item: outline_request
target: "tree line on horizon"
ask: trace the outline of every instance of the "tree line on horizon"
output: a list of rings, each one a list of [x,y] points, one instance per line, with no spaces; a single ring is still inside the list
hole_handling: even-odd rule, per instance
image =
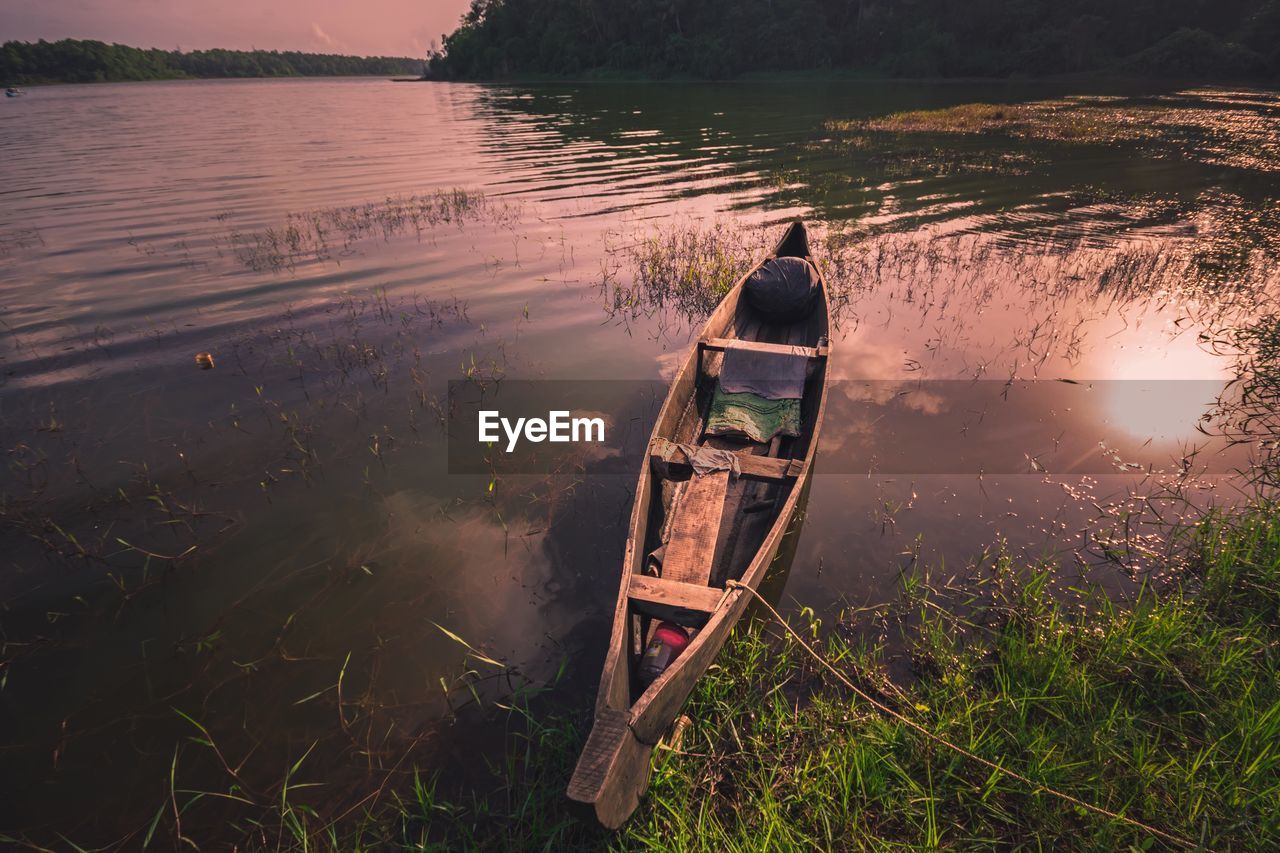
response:
[[[216,49],[189,51],[146,49],[91,40],[65,39],[53,42],[42,40],[35,42],[9,41],[0,46],[0,78],[6,85],[51,82],[79,83],[194,78],[394,75],[420,75],[423,69],[423,60],[404,57],[365,57],[285,51],[254,50],[250,51]]]
[[[999,77],[1091,72],[1229,79],[1280,77],[1280,0],[898,0],[474,0],[455,31],[443,38],[443,47],[428,58],[428,76],[439,79],[489,79],[527,75],[579,76],[625,74],[727,78],[749,72],[848,69],[904,77]]]

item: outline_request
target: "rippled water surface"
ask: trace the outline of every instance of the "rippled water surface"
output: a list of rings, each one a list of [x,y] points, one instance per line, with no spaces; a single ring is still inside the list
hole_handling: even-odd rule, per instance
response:
[[[5,456],[0,523],[0,747],[3,759],[0,829],[29,839],[134,844],[172,791],[237,792],[198,800],[183,815],[186,834],[215,846],[276,801],[284,774],[306,754],[294,781],[325,782],[301,796],[329,819],[353,812],[421,766],[464,788],[483,776],[476,756],[502,749],[503,718],[477,710],[523,686],[553,686],[549,700],[569,707],[591,702],[617,586],[635,471],[610,453],[559,460],[555,472],[449,473],[449,381],[492,395],[506,382],[597,380],[585,406],[607,415],[619,445],[645,435],[657,401],[635,390],[667,378],[717,297],[698,284],[743,270],[798,215],[809,221],[836,300],[832,404],[783,602],[853,621],[849,609],[893,598],[902,569],[926,565],[945,578],[1004,546],[1023,559],[1054,558],[1124,598],[1145,575],[1144,561],[1116,560],[1108,542],[1158,548],[1148,516],[1237,498],[1248,454],[1214,436],[1216,401],[1237,365],[1227,330],[1258,315],[1277,290],[1280,97],[1267,91],[1079,91],[1041,85],[861,83],[492,87],[355,81],[198,82],[46,87],[0,105],[0,435]],[[872,118],[975,101],[1034,103],[1059,124],[995,134],[884,130]]]

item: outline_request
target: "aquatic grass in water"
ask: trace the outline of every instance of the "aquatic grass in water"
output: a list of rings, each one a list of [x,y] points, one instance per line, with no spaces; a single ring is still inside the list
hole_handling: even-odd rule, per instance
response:
[[[426,231],[441,225],[483,221],[502,227],[512,227],[519,218],[519,207],[507,201],[495,202],[480,191],[454,188],[420,195],[394,196],[361,204],[289,214],[283,226],[245,233],[234,229],[222,238],[243,265],[254,271],[279,271],[293,268],[301,261],[327,261],[350,252],[357,241],[377,236],[387,239],[404,234],[413,234],[420,240]]]
[[[606,244],[606,255],[601,284],[606,309],[611,315],[624,319],[652,316],[665,308],[671,308],[692,326],[705,319],[736,282],[767,249],[765,232],[725,222],[706,224],[696,221],[679,220],[671,224],[634,232],[621,244]]]
[[[1234,93],[1223,90],[1190,90],[1157,97],[1128,99],[1109,96],[1084,96],[1011,104],[969,103],[939,109],[905,111],[870,119],[827,121],[826,128],[831,132],[856,135],[868,132],[921,133],[998,133],[1041,140],[1081,143],[1156,143],[1169,155],[1188,157],[1206,163],[1272,172],[1280,170],[1280,133],[1275,110],[1279,103],[1274,93],[1259,91]]]
[[[810,233],[812,252],[828,283],[833,324],[840,329],[856,322],[863,302],[913,303],[938,318],[940,351],[953,333],[966,333],[965,313],[1017,303],[1027,305],[1027,328],[1016,333],[1011,350],[1026,356],[1009,369],[1021,376],[1032,375],[1055,357],[1078,361],[1088,322],[1113,314],[1119,306],[1178,304],[1188,315],[1179,321],[1216,328],[1234,323],[1280,295],[1275,239],[1280,227],[1251,230],[1241,226],[1256,216],[1244,200],[1223,193],[1184,209],[1116,203],[1095,194],[1072,202],[1093,225],[1111,218],[1109,233],[1077,233],[1063,226],[1063,214],[1021,210],[975,218],[958,230],[952,222],[900,232],[901,221],[816,224]],[[778,228],[722,220],[712,223],[683,219],[669,225],[647,228],[607,242],[598,286],[606,313],[623,324],[642,317],[658,319],[658,336],[695,330],[748,268],[772,247]],[[1152,238],[1150,231],[1193,216],[1195,229]]]
[[[419,429],[434,439],[442,381],[431,386],[421,350],[425,336],[450,324],[467,324],[465,303],[427,301],[416,294],[391,296],[381,287],[367,293],[347,293],[298,317],[289,312],[218,343],[219,372],[244,377],[221,416],[210,419],[203,430],[155,440],[153,447],[120,461],[110,437],[101,435],[92,408],[50,392],[48,405],[32,420],[15,407],[0,426],[20,440],[11,447],[4,492],[0,496],[0,529],[37,545],[33,553],[52,566],[93,566],[129,598],[139,590],[133,585],[154,583],[159,564],[178,564],[241,523],[235,507],[212,508],[230,483],[259,480],[265,498],[282,479],[296,478],[309,484],[322,468],[315,435],[336,410],[361,421],[369,420],[366,393],[396,394],[408,419],[396,421],[403,443],[417,442]],[[249,451],[238,470],[226,471],[205,443],[216,442],[223,453]],[[389,432],[375,436],[379,460],[396,438]],[[59,406],[77,403],[70,414],[63,414]],[[368,426],[389,430],[386,420]],[[92,453],[101,446],[113,451]]]
[[[1255,465],[1249,473],[1258,484],[1273,492],[1280,484],[1280,361],[1280,313],[1270,310],[1261,313],[1255,321],[1228,332],[1218,344],[1237,353],[1241,362],[1237,377],[1219,402],[1219,411],[1215,421],[1222,433],[1233,443],[1250,445],[1255,452]]]

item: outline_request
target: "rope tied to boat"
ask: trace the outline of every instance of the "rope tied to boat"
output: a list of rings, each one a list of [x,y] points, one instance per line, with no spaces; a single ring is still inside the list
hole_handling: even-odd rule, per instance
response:
[[[934,733],[863,691],[807,643],[804,639],[758,591],[739,581],[726,580],[726,588],[746,590],[767,609],[773,617],[800,645],[807,653],[859,697],[883,713],[933,741],[987,768],[1091,812],[1132,826],[1168,842],[1189,849],[1212,850],[1202,844],[1085,801],[1036,781],[1022,774],[984,758]]]

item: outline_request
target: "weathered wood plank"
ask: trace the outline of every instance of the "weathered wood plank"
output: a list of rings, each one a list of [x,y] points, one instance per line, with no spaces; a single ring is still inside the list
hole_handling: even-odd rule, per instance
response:
[[[606,707],[625,708],[630,704],[631,688],[631,666],[628,650],[631,639],[630,620],[628,614],[628,600],[625,593],[629,576],[641,573],[648,522],[648,508],[652,495],[654,480],[647,468],[640,475],[630,523],[631,534],[626,543],[623,568],[614,615],[611,641],[607,651],[597,698],[597,714]]]
[[[809,347],[737,339],[717,338],[711,338],[700,342],[705,349],[713,351],[723,351],[730,345],[763,352],[773,352],[783,354],[790,354],[798,350],[803,352],[810,359],[826,358],[829,352],[829,346]]]
[[[705,615],[714,611],[724,593],[723,589],[681,582],[663,578],[655,578],[642,575],[634,575],[631,579],[628,594],[634,605],[643,610],[645,604],[656,605],[661,608],[676,611],[687,610],[703,616],[701,621],[705,621]]]
[[[622,710],[606,709],[596,716],[592,729],[567,789],[567,795],[572,800],[593,806],[598,820],[606,827],[616,829],[633,813],[647,786],[652,746],[640,742],[628,726],[628,714]]]
[[[623,740],[630,732],[627,722],[628,714],[614,709],[605,709],[597,715],[568,787],[569,796],[579,801],[588,802],[594,801],[608,772],[616,759],[618,750]]]
[[[676,516],[671,527],[671,535],[663,558],[662,579],[706,586],[712,569],[730,473],[726,470],[695,477],[687,485]]]
[[[699,679],[711,664],[750,601],[749,597],[739,589],[729,589],[724,598],[724,602],[686,650],[650,687],[631,708],[630,727],[641,743],[656,743],[674,719]],[[801,490],[796,488],[786,500],[768,535],[742,577],[742,583],[757,589],[778,549],[781,540],[794,514]]]

